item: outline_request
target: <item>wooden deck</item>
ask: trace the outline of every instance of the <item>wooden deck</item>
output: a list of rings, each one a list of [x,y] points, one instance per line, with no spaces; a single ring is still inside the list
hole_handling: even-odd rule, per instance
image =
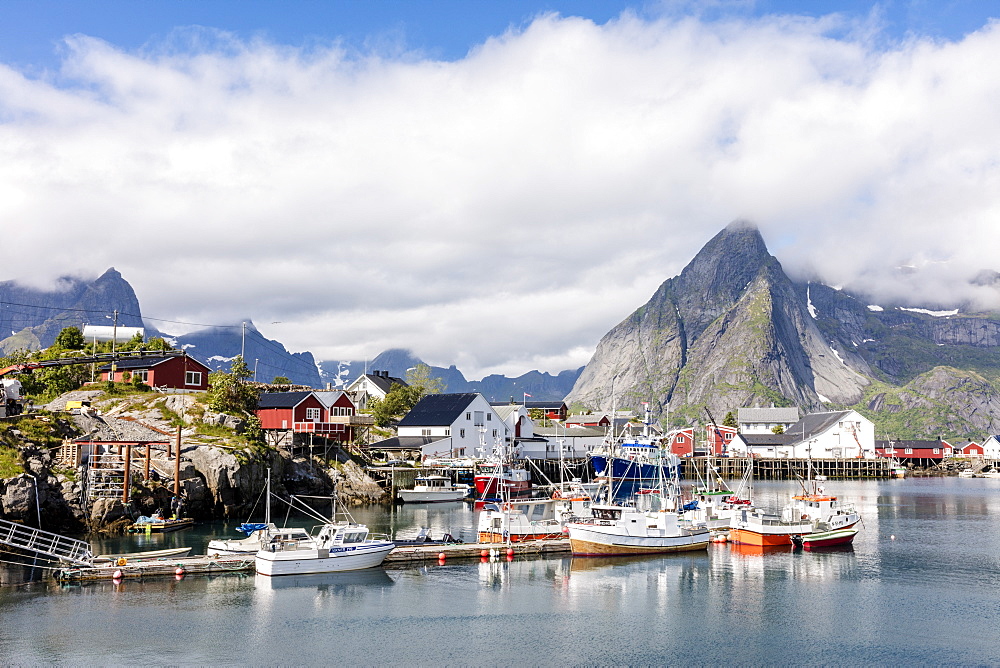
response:
[[[117,563],[97,565],[90,567],[76,567],[59,570],[55,574],[57,580],[67,582],[107,580],[114,580],[116,573],[120,573],[120,579],[137,579],[151,577],[177,576],[177,568],[182,568],[185,575],[204,575],[237,572],[251,572],[255,571],[253,555],[248,557],[238,556],[230,556],[214,558],[206,556],[167,558],[148,561],[131,561],[120,567]]]
[[[554,539],[551,540],[525,541],[509,545],[502,543],[473,543],[408,547],[398,547],[388,554],[383,564],[389,566],[402,565],[439,560],[442,553],[446,560],[469,560],[482,558],[482,550],[496,550],[499,556],[505,556],[508,548],[513,549],[515,556],[542,556],[567,556],[571,553],[568,539]]]

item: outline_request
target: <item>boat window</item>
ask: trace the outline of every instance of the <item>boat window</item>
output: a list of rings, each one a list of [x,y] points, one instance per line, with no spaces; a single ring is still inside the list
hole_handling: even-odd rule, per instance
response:
[[[543,516],[545,511],[545,506],[541,504],[537,504],[533,507],[532,516],[537,518]]]
[[[358,543],[363,541],[364,539],[365,532],[361,531],[355,532],[348,532],[344,534],[343,543]]]

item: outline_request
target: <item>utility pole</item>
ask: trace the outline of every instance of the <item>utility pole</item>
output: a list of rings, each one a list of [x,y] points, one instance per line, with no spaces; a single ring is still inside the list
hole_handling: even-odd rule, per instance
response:
[[[113,311],[113,328],[112,351],[111,371],[109,380],[113,382],[115,381],[116,365],[114,357],[116,350],[117,328],[117,322],[118,312],[117,309]]]
[[[245,340],[246,326],[246,322],[243,322],[242,325],[241,349],[241,359],[245,361]]]

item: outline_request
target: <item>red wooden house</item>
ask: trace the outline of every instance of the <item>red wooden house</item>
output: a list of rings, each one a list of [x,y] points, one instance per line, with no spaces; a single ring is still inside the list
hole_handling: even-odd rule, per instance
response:
[[[939,440],[900,440],[898,441],[875,441],[876,456],[893,458],[905,462],[913,462],[922,466],[940,463],[946,455],[945,450],[950,454],[952,448]]]
[[[664,441],[669,448],[671,453],[679,457],[694,456],[694,429],[689,427],[668,432],[664,438]]]
[[[719,425],[709,424],[705,426],[706,434],[707,454],[713,456],[727,456],[730,443],[739,431],[735,428]]]
[[[261,422],[262,429],[267,430],[315,434],[343,442],[353,440],[353,418],[355,414],[355,407],[349,396],[343,392],[325,392],[300,391],[296,392],[265,393],[260,396],[256,413]]]
[[[136,378],[153,388],[167,388],[195,392],[205,391],[209,388],[208,379],[211,369],[194,358],[186,355],[174,355],[166,357],[143,357],[114,361],[114,374],[112,379],[112,365],[108,364],[100,367],[101,379],[107,381],[124,382]]]

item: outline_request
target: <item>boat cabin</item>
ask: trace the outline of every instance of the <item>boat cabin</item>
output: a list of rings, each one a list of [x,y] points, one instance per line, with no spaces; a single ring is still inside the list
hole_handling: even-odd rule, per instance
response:
[[[317,537],[317,541],[322,544],[333,545],[346,545],[362,543],[366,540],[368,533],[368,529],[365,525],[343,524],[325,524],[321,529]]]

